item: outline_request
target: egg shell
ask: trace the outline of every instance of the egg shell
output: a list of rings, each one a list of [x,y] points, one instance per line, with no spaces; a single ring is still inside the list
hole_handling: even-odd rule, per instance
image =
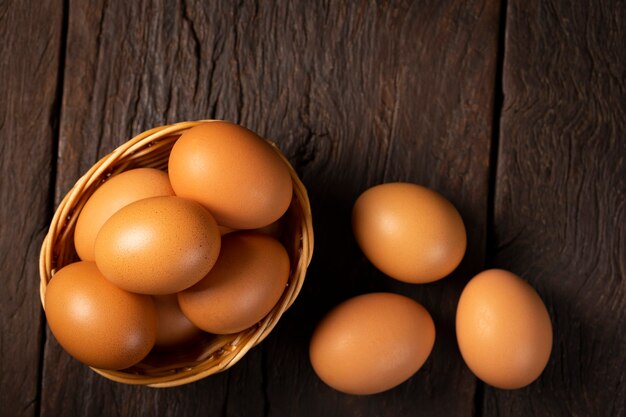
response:
[[[150,168],[138,168],[123,172],[110,178],[98,187],[85,204],[80,213],[77,220],[74,235],[75,249],[82,260],[95,261],[94,245],[97,235],[103,224],[116,212],[123,207],[133,202],[146,198],[158,196],[170,196],[175,195],[166,172]]]
[[[144,199],[130,204],[116,212],[102,227],[95,244],[96,264],[106,278],[119,287],[136,293],[159,295],[176,293],[193,285],[203,278],[213,266],[217,259],[220,249],[220,233],[216,223],[211,214],[198,203],[182,198],[169,196]]]
[[[388,183],[373,187],[365,191],[356,201],[353,210],[353,231],[358,244],[371,263],[384,273],[398,280],[411,283],[426,283],[440,279],[451,273],[460,263],[465,253],[467,240],[465,228],[461,216],[452,204],[441,195],[425,187],[408,183]]]
[[[289,276],[290,264],[288,255],[282,244],[270,236],[253,232],[239,232],[223,236],[221,252],[216,264],[204,279],[194,286],[178,294],[179,303],[182,311],[196,326],[208,332],[218,334],[226,334],[239,332],[253,326],[269,313],[276,304],[284,291]]]
[[[407,380],[420,369],[432,351],[435,339],[435,328],[431,316],[423,306],[407,297],[390,293],[371,293],[352,298],[340,304],[325,316],[315,330],[310,345],[310,358],[313,368],[317,374],[326,384],[344,393],[364,395],[377,393],[388,390]]]
[[[189,321],[180,309],[176,294],[163,295],[153,296],[156,308],[157,316],[157,327],[155,347],[161,350],[167,350],[179,347],[198,339],[203,332]]]
[[[266,141],[250,130],[232,123],[221,121],[213,121],[192,128],[182,134],[173,147],[169,160],[169,174],[172,185],[177,195],[195,200],[201,203],[212,213],[219,224],[234,229],[253,229],[265,226],[280,218],[288,208],[292,197],[292,181],[287,167],[276,152]]]
[[[525,281],[513,273],[498,269],[491,269],[476,275],[467,285],[463,291],[459,301],[456,317],[456,330],[459,347],[466,364],[478,378],[495,387],[505,389],[513,389],[520,388],[529,384],[539,377],[549,360],[553,339],[551,322],[547,309],[536,291]]]
[[[57,340],[66,351],[80,361],[90,366],[103,369],[116,370],[127,368],[141,361],[149,352],[155,343],[157,323],[155,306],[151,297],[128,292],[115,286],[103,277],[93,262],[80,261],[64,267],[55,274],[48,285],[45,294],[45,312],[49,327]]]

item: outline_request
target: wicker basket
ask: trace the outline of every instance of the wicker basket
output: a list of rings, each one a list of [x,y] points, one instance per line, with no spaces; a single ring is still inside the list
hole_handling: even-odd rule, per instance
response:
[[[288,168],[292,178],[294,195],[290,206],[285,216],[285,225],[281,239],[289,254],[291,262],[290,276],[284,292],[276,306],[261,322],[251,328],[234,335],[208,335],[183,351],[164,353],[152,353],[139,364],[121,371],[112,371],[92,368],[95,372],[117,382],[146,385],[154,387],[170,387],[192,382],[227,369],[235,364],[254,346],[262,341],[274,327],[283,313],[293,302],[300,291],[313,250],[312,216],[306,189],[289,163],[279,150],[273,146]],[[141,167],[150,167],[166,170],[170,151],[175,142],[182,133],[192,127],[211,120],[202,120],[194,122],[184,122],[153,128],[134,137],[97,162],[73,187],[62,200],[53,217],[48,233],[43,242],[40,255],[40,294],[43,307],[47,285],[57,270],[78,259],[74,248],[73,237],[76,220],[83,206],[96,189],[108,178],[130,169]]]

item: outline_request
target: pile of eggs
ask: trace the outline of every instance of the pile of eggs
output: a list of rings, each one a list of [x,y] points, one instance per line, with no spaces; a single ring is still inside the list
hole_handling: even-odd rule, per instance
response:
[[[74,231],[74,242],[79,261],[63,267],[52,276],[45,293],[45,310],[50,329],[64,349],[80,361],[97,369],[124,370],[142,361],[151,351],[170,351],[188,346],[207,334],[234,334],[255,326],[276,306],[287,284],[292,260],[278,238],[294,193],[289,168],[268,142],[245,128],[223,121],[214,121],[195,126],[181,134],[170,152],[167,172],[149,168],[131,169],[109,178],[98,187],[81,209]],[[325,383],[342,392],[361,395],[382,392],[401,384],[417,372],[427,360],[435,343],[435,325],[429,312],[413,299],[393,293],[370,293],[351,298],[332,309],[319,323],[310,341],[309,352],[312,368]],[[484,271],[471,279],[461,294],[456,315],[457,342],[464,361],[477,377],[495,387],[509,389],[524,387],[539,377],[548,362],[552,346],[552,329],[548,311],[536,291],[521,278],[507,271],[495,269]],[[456,208],[440,194],[416,184],[386,183],[366,190],[354,204],[352,222],[357,243],[373,265],[388,276],[407,283],[424,284],[444,278],[457,268],[464,256],[467,244],[465,225]]]
[[[317,326],[310,343],[310,360],[317,375],[328,385],[342,392],[361,395],[382,392],[401,384],[418,371],[430,355],[435,341],[435,326],[430,314],[422,305],[405,296],[389,293],[370,293],[351,298],[332,309]],[[456,330],[459,349],[466,364],[477,377],[492,386],[504,389],[522,388],[537,379],[547,364],[552,349],[552,326],[547,310],[537,292],[521,278],[508,271],[493,269],[482,272],[469,281],[461,295],[456,313]],[[388,276],[404,282],[418,284],[436,281],[450,274],[461,262],[467,246],[466,231],[461,217],[453,205],[440,194],[419,185],[404,183],[389,183],[376,186],[365,191],[357,200],[353,209],[353,229],[357,243],[371,263]]]
[[[214,121],[195,126],[182,134],[171,150],[167,172],[149,168],[132,169],[111,177],[100,185],[84,205],[75,224],[74,242],[80,261],[67,265],[55,273],[48,285],[44,299],[46,316],[52,333],[67,352],[89,366],[109,370],[125,369],[140,362],[153,350],[169,350],[192,343],[205,333],[220,334],[237,333],[253,326],[269,313],[281,297],[290,275],[290,261],[287,251],[277,239],[281,226],[281,219],[289,207],[293,196],[291,175],[286,165],[269,143],[244,127],[221,121]]]

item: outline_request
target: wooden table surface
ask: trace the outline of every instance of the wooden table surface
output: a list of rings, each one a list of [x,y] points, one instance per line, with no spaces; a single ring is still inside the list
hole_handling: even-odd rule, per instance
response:
[[[480,0],[320,2],[316,1],[12,0],[0,2],[0,280],[0,416],[508,416],[624,416],[626,400],[626,168],[626,7],[623,1]],[[271,335],[229,371],[187,386],[161,390],[117,384],[100,377],[62,351],[46,325],[39,299],[38,252],[55,207],[74,182],[98,159],[134,135],[153,126],[203,118],[221,118],[240,123],[277,142],[308,187],[314,215],[316,249],[303,290]],[[325,386],[313,373],[306,351],[314,325],[333,305],[354,295],[379,290],[398,292],[422,302],[433,315],[438,334],[434,350],[424,367],[405,384],[382,394],[361,397],[341,394]],[[350,229],[350,209],[358,194],[372,185],[390,181],[411,181],[431,187],[449,198],[461,212],[468,230],[468,250],[462,265],[449,278],[427,285],[400,284],[377,272],[358,250]],[[505,267],[530,281],[546,303],[554,326],[554,350],[541,378],[523,390],[505,391],[486,386],[475,378],[460,358],[454,332],[454,315],[460,292],[473,275],[488,267]]]

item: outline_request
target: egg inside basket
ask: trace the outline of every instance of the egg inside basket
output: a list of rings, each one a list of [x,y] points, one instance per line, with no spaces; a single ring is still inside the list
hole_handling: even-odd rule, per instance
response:
[[[306,189],[285,157],[276,147],[272,146],[289,170],[293,185],[293,196],[289,207],[283,218],[283,228],[279,239],[288,252],[291,265],[288,282],[280,299],[270,313],[254,326],[236,334],[224,335],[204,334],[200,340],[176,350],[162,351],[154,350],[141,362],[127,369],[114,371],[91,368],[106,378],[122,383],[148,385],[154,387],[169,387],[189,383],[227,369],[243,357],[247,351],[259,343],[269,334],[288,307],[293,303],[301,288],[313,252],[313,236],[311,211]],[[45,294],[48,283],[62,267],[78,260],[73,237],[76,221],[83,206],[96,189],[110,177],[131,169],[145,167],[167,170],[169,154],[178,137],[189,129],[209,120],[184,122],[153,128],[134,137],[94,164],[88,172],[80,178],[59,204],[42,245],[40,256],[40,292],[42,303],[45,310]]]

